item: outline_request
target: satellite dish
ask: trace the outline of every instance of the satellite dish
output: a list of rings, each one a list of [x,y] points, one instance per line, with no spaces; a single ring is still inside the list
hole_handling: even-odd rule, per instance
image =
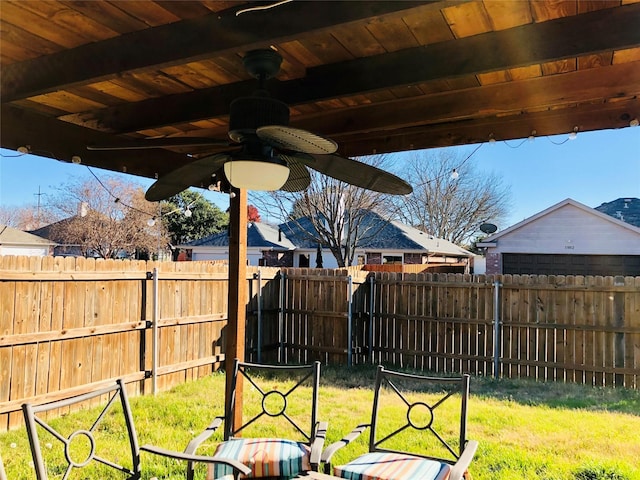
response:
[[[497,227],[495,224],[489,223],[484,223],[480,225],[480,229],[483,233],[490,234],[491,234],[497,231]]]

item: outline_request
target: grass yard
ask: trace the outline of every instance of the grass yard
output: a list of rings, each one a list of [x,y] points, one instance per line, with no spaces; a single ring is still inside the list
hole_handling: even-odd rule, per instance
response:
[[[542,479],[547,480],[640,480],[640,392],[621,389],[591,388],[575,385],[475,378],[471,378],[471,396],[469,406],[468,437],[479,441],[480,445],[471,469],[474,480]],[[216,416],[223,413],[224,373],[216,373],[204,379],[186,384],[156,396],[132,398],[131,403],[140,442],[180,450]],[[365,366],[349,369],[342,367],[323,367],[320,400],[320,420],[328,420],[327,445],[340,438],[358,424],[369,423],[374,367]],[[21,429],[0,435],[0,451],[9,480],[33,479],[34,475],[25,430]],[[184,464],[142,452],[143,479],[184,479]],[[336,463],[347,461],[366,450],[366,434],[354,443],[339,451],[335,458]],[[105,428],[109,444],[115,455],[126,450],[122,431],[115,428]],[[59,422],[76,422],[88,413],[83,411],[67,415]],[[221,436],[217,433],[201,452],[210,452]],[[274,431],[262,428],[251,434],[269,436]],[[287,378],[273,378],[285,389],[288,382]],[[199,478],[204,478],[204,467],[198,471]],[[251,409],[254,403],[250,400],[244,403]],[[245,387],[245,394],[251,395],[251,389]],[[105,478],[97,472],[94,478]]]

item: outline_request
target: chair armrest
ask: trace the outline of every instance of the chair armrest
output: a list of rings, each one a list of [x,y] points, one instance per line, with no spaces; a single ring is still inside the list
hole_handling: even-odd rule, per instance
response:
[[[189,454],[193,454],[199,446],[213,434],[222,423],[224,421],[224,417],[216,417],[206,429],[201,433],[190,441],[186,448],[185,447],[184,453]]]
[[[321,460],[321,456],[324,446],[326,436],[326,432],[328,427],[328,422],[317,422],[317,424],[314,437],[311,442],[310,462],[313,469],[317,471]]]
[[[326,463],[324,464],[330,463],[331,458],[335,453],[336,451],[350,443],[357,438],[364,432],[364,430],[370,426],[370,424],[361,424],[356,427],[348,434],[340,440],[329,445],[323,452],[321,458],[321,462]]]
[[[474,456],[478,446],[478,442],[474,440],[469,440],[466,444],[464,449],[458,460],[454,465],[451,471],[450,476],[450,480],[461,480],[464,474],[467,470]]]
[[[248,475],[251,471],[251,469],[236,460],[219,457],[196,455],[166,449],[150,445],[142,445],[140,450],[163,456],[191,462],[218,464],[224,464],[245,475]]]

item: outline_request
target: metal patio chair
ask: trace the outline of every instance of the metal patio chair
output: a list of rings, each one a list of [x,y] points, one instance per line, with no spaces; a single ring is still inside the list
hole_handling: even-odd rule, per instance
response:
[[[469,391],[469,375],[452,378],[431,377],[391,371],[379,366],[377,370],[372,412],[371,423],[359,425],[343,439],[328,446],[321,457],[327,474],[331,469],[331,459],[336,451],[353,441],[369,427],[369,445],[368,452],[343,465],[333,466],[333,475],[354,480],[406,480],[410,479],[433,480],[458,480],[470,477],[467,470],[478,446],[477,442],[466,438],[467,406]]]
[[[3,460],[2,462],[2,458],[0,455],[0,480],[7,480],[6,473],[4,467]]]
[[[243,378],[242,399],[244,421],[238,426],[223,416],[216,417],[210,425],[190,443],[185,452],[195,453],[196,449],[224,424],[223,439],[217,446],[214,456],[220,456],[240,462],[251,469],[251,478],[292,478],[304,472],[318,471],[321,453],[324,446],[327,423],[318,421],[318,399],[320,363],[300,366],[278,366],[241,362],[236,359],[232,379],[230,412],[234,411],[236,404],[236,394],[239,378]],[[209,466],[209,479],[222,477],[230,472],[228,467],[222,464]],[[193,472],[189,472],[188,479],[193,480]],[[281,376],[286,371],[287,379]],[[272,435],[263,436],[265,431]],[[292,387],[286,382],[293,382]]]
[[[188,454],[147,445],[140,447],[124,383],[119,379],[112,384],[87,393],[40,405],[25,403],[22,407],[37,480],[48,480],[50,475],[63,479],[72,478],[79,474],[84,478],[123,478],[129,480],[138,480],[141,475],[140,451],[144,451],[189,462],[218,463],[225,463],[237,479],[241,473],[248,474],[251,470],[238,463],[223,459]],[[69,426],[54,427],[48,413],[52,410],[69,407],[83,402],[88,405],[94,403],[89,401],[102,396],[107,397],[106,404],[97,415],[85,425],[79,426],[75,423]],[[127,436],[128,454],[125,458],[113,458],[117,455],[111,452],[109,446],[119,434],[115,431]],[[81,474],[76,471],[85,469]]]

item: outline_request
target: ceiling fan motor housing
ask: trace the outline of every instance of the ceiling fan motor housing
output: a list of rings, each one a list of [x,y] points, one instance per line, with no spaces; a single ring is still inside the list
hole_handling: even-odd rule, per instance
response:
[[[241,143],[248,136],[255,136],[255,132],[257,128],[268,125],[288,125],[289,121],[289,109],[286,104],[278,100],[268,97],[251,96],[238,98],[231,103],[230,108],[229,136],[233,141]]]

